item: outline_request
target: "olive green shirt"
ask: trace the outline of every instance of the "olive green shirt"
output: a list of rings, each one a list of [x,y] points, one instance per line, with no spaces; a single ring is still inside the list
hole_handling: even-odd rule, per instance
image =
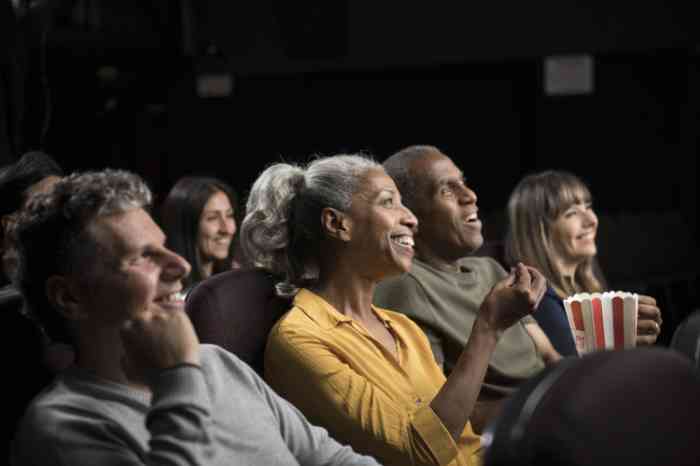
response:
[[[425,332],[430,342],[436,360],[449,375],[466,344],[483,300],[494,285],[508,274],[494,259],[483,257],[469,257],[460,260],[460,272],[441,271],[415,259],[411,271],[400,276],[381,282],[375,292],[374,301],[377,306],[403,313],[413,319]],[[491,358],[480,396],[499,396],[511,394],[519,384],[544,368],[544,363],[524,325],[535,320],[528,316],[504,332]]]

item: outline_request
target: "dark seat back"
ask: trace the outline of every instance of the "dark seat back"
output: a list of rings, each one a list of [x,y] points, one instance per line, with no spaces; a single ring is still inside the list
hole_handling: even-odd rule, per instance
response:
[[[187,312],[202,343],[210,343],[215,344],[235,354],[260,374],[263,374],[264,351],[268,334],[274,324],[291,306],[290,300],[280,298],[275,293],[275,278],[264,271],[256,269],[228,271],[214,276],[198,284],[188,295],[186,306]]]
[[[7,459],[9,452],[9,441],[12,437],[17,424],[28,404],[36,394],[50,382],[52,375],[43,361],[43,336],[38,326],[30,319],[22,313],[23,299],[20,293],[12,287],[5,287],[0,290],[0,354],[4,355],[3,364],[3,392],[4,406],[0,431],[5,432],[0,449],[0,464]]]
[[[637,348],[623,351],[601,351],[578,358],[567,358],[549,367],[523,385],[505,405],[495,423],[489,426],[484,434],[487,444],[484,466],[565,465],[569,466],[632,465],[697,465],[700,431],[697,427],[697,415],[700,411],[700,375],[685,358],[670,350],[659,348]]]
[[[690,315],[676,328],[671,341],[670,347],[690,358],[696,368],[700,369],[700,310],[697,310]]]

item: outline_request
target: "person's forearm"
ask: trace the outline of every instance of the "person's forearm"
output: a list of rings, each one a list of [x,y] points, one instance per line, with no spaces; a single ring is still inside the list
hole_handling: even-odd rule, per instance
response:
[[[525,324],[525,328],[532,339],[538,352],[541,356],[546,365],[557,363],[562,357],[552,344],[550,340],[539,325],[533,322]]]
[[[489,327],[484,320],[477,318],[468,341],[448,379],[431,403],[431,407],[451,434],[454,439],[459,439],[471,415],[480,391],[488,366],[490,359],[500,335],[498,331]]]

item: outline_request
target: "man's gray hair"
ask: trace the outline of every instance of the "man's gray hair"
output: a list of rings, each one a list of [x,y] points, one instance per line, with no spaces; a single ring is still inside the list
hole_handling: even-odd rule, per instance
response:
[[[63,319],[52,307],[46,293],[46,282],[52,275],[66,275],[72,272],[89,272],[96,259],[104,257],[94,240],[87,232],[87,226],[98,217],[121,213],[136,208],[147,208],[152,200],[152,194],[145,182],[138,175],[122,170],[107,169],[99,172],[75,173],[59,180],[48,193],[35,196],[20,217],[16,231],[20,262],[18,282],[29,308],[52,338],[62,340],[67,338]],[[89,279],[90,273],[85,273],[85,277]]]

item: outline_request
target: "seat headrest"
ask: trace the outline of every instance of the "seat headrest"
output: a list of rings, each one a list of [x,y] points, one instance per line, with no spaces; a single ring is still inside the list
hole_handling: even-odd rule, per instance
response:
[[[686,465],[696,464],[699,457],[700,433],[698,418],[700,414],[700,373],[693,368],[687,359],[670,350],[658,348],[599,352],[580,358],[568,358],[544,371],[524,385],[506,405],[496,422],[485,432],[488,445],[484,465],[491,466],[547,464],[552,465],[659,465],[663,464]]]

